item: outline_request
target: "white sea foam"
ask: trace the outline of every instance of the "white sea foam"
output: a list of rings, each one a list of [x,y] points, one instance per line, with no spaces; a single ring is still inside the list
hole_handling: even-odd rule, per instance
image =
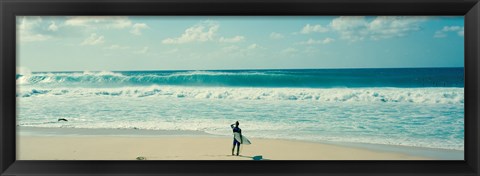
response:
[[[71,87],[57,88],[30,88],[26,86],[17,92],[17,97],[48,96],[114,96],[137,97],[146,97],[151,96],[167,98],[185,98],[208,99],[258,100],[302,100],[328,102],[394,102],[417,103],[432,103],[451,104],[464,103],[464,92],[463,88],[331,88],[327,89],[313,88],[238,88],[216,87],[187,87],[165,86],[132,87],[110,88],[75,88]]]

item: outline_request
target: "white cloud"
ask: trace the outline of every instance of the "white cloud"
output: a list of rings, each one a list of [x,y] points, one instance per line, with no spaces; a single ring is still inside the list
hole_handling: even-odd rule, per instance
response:
[[[428,19],[425,17],[413,17],[391,16],[383,16],[379,17],[370,22],[368,28],[371,34],[370,38],[374,40],[384,39],[396,37],[402,37],[407,35],[412,32],[421,30],[420,23]]]
[[[327,32],[329,31],[328,27],[326,27],[319,25],[314,25],[306,24],[308,25],[304,26],[300,32],[300,33],[305,34],[314,33],[312,32],[322,33]]]
[[[132,26],[132,22],[127,18],[129,17],[103,16],[76,16],[74,17],[68,17],[68,19],[63,23],[67,26],[82,27],[90,28],[91,29],[104,28],[108,29],[112,28],[117,29],[121,29],[128,28]]]
[[[44,41],[49,39],[52,37],[47,35],[38,33],[36,31],[37,28],[41,27],[42,18],[40,17],[22,17],[21,21],[17,23],[17,32],[18,38],[22,43],[31,42]]]
[[[443,26],[445,27],[441,30],[445,32],[454,31],[454,32],[457,31],[464,30],[464,27],[458,26]]]
[[[281,51],[281,53],[286,54],[293,54],[298,52],[298,50],[294,48],[290,48],[292,47],[288,48],[287,48]]]
[[[179,52],[179,49],[177,48],[176,48],[169,50],[164,52],[164,53],[169,54],[173,54]]]
[[[234,36],[236,37],[229,38],[221,37],[219,40],[219,42],[228,43],[234,43],[244,41],[245,37],[243,36]]]
[[[336,40],[331,38],[330,38],[326,38],[323,40],[322,41],[323,44],[327,44],[332,42]]]
[[[364,16],[341,16],[332,20],[330,24],[331,28],[336,30],[340,30],[355,29],[355,28],[367,26],[367,24],[366,20]]]
[[[96,45],[104,43],[104,36],[100,36],[95,33],[92,33],[89,37],[84,40],[80,45]]]
[[[457,33],[458,36],[463,37],[464,37],[464,27],[462,26],[445,26],[440,30],[436,31],[434,35],[434,38],[442,38],[447,37],[447,33],[453,32]]]
[[[315,40],[310,38],[309,40],[297,43],[298,44],[308,45],[321,44],[328,44],[335,41],[335,39],[330,38],[326,38],[322,40]]]
[[[47,21],[49,22],[42,21],[42,17],[29,16],[20,18],[17,22],[17,29],[18,37],[21,42],[29,42],[42,41],[54,38],[55,34],[54,32],[58,31],[64,28],[69,28],[68,33],[72,33],[73,29],[71,28],[77,28],[88,34],[94,33],[98,30],[103,29],[131,29],[131,33],[135,35],[141,35],[142,30],[148,28],[148,25],[143,23],[134,23],[127,17],[105,16],[82,16],[66,17],[63,22],[53,21]],[[102,43],[104,37],[102,37],[94,44]],[[89,41],[87,41],[82,44],[84,45],[88,45]]]
[[[283,35],[279,33],[273,32],[270,34],[270,38],[273,39],[280,39],[284,38],[284,35]]]
[[[131,29],[129,32],[134,35],[142,35],[142,30],[150,28],[147,24],[143,23],[133,23],[128,17],[116,16],[78,16],[74,17],[68,17],[63,24],[63,26],[76,27],[80,27],[86,30],[86,32],[92,32],[96,30],[103,29]]]
[[[50,39],[51,37],[46,35],[40,34],[30,34],[25,32],[19,36],[20,41],[23,42],[29,42],[44,41]]]
[[[59,27],[56,25],[54,21],[52,21],[48,28],[49,31],[57,31]]]
[[[379,16],[369,22],[365,17],[361,16],[344,16],[333,19],[329,26],[331,29],[339,34],[341,39],[352,41],[358,41],[367,39],[376,40],[392,38],[397,37],[402,37],[406,36],[412,32],[416,31],[421,30],[420,22],[426,21],[427,17],[394,16]]]
[[[318,47],[309,46],[307,47],[302,51],[305,53],[309,54],[318,53],[319,49],[318,51]]]
[[[183,34],[181,36],[174,38],[168,38],[163,40],[162,43],[165,44],[179,44],[195,42],[204,42],[213,40],[215,35],[219,28],[219,24],[215,22],[209,21],[204,21],[185,30]]]
[[[223,47],[222,50],[226,52],[232,52],[240,50],[240,47],[236,46],[237,45],[233,45],[231,46]]]
[[[110,47],[106,47],[103,49],[116,50],[129,49],[129,47],[128,46],[124,46],[113,44],[115,45],[108,46]]]
[[[339,33],[340,34],[340,38],[353,41],[362,40],[363,40],[368,33],[368,31],[366,31],[368,24],[364,17],[362,16],[357,16],[351,17],[347,16],[343,16],[334,19],[331,21],[330,26],[334,31]]]
[[[259,45],[257,44],[252,44],[248,46],[247,49],[255,49],[259,48]]]
[[[141,30],[146,29],[150,28],[149,27],[147,24],[143,23],[137,23],[132,26],[132,30],[129,32],[135,35],[139,35],[143,34],[141,32]]]
[[[235,54],[239,54],[243,56],[248,55],[250,55],[254,53],[254,50],[262,49],[264,48],[255,43],[247,46],[240,46],[242,47],[235,45],[227,46],[222,48],[223,52],[230,54],[230,55]]]
[[[87,26],[89,22],[90,19],[87,17],[71,17],[65,21],[65,25],[70,26]]]
[[[135,53],[140,54],[145,54],[149,52],[149,47],[145,47],[147,46],[144,47],[140,50],[135,52]]]
[[[445,32],[443,32],[440,30],[441,31],[436,31],[434,34],[434,38],[443,38],[447,36]]]

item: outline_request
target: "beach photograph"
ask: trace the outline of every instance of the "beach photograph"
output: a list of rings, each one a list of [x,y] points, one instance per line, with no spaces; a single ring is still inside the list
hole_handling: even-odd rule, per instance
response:
[[[134,16],[16,16],[16,23],[16,160],[302,160],[464,160],[464,16]]]

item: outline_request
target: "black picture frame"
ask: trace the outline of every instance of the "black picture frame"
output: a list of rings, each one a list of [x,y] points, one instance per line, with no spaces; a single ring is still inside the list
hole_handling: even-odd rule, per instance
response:
[[[145,175],[300,175],[412,175],[457,175],[470,176],[479,175],[480,164],[479,115],[480,44],[480,4],[478,0],[0,0],[0,51],[1,55],[0,68],[0,175]],[[16,83],[15,79],[16,69],[16,44],[15,35],[16,23],[15,16],[27,15],[88,15],[118,15],[133,16],[156,15],[257,15],[261,16],[268,15],[429,15],[459,15],[465,17],[465,150],[465,159],[457,161],[23,161],[16,161]]]

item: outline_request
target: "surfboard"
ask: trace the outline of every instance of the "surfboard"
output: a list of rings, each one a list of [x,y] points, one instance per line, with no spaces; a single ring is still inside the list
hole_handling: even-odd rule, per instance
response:
[[[243,135],[239,134],[241,133],[234,132],[234,138],[238,141],[242,143],[240,144],[244,144],[247,145],[251,144],[251,143],[248,138]]]

